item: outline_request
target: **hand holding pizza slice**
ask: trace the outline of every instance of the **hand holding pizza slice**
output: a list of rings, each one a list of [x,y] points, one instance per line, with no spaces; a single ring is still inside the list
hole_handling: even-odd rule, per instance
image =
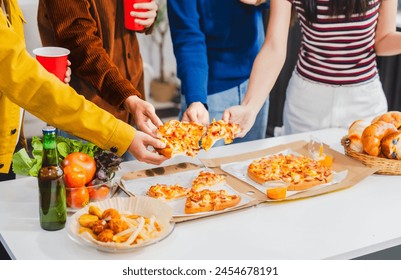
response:
[[[219,120],[220,121],[213,120],[211,124],[207,128],[201,124],[193,122],[181,122],[177,120],[171,120],[158,127],[157,134],[166,145],[166,147],[162,149],[156,149],[156,151],[165,156],[171,158],[177,155],[185,155],[193,157],[199,153],[200,149],[200,142],[203,149],[207,152],[219,139],[224,139],[225,144],[229,144],[233,142],[235,135],[241,131],[241,130],[238,124],[232,124]]]
[[[206,129],[203,125],[192,122],[181,122],[177,120],[170,120],[158,128],[157,133],[160,138],[166,145],[166,147],[162,149],[156,149],[156,151],[165,156],[171,158],[177,155],[187,155],[192,157],[198,154],[200,147],[199,143]]]
[[[213,119],[212,123],[209,124],[206,134],[202,138],[202,148],[207,152],[218,140],[223,139],[225,144],[229,144],[233,142],[235,135],[241,131],[241,130],[238,124],[234,124],[228,123],[222,120],[217,121]]]

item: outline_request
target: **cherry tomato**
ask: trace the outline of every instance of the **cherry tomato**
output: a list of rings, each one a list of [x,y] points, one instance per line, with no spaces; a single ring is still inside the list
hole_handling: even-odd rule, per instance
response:
[[[79,166],[75,165],[71,165],[67,166],[63,169],[64,173],[64,180],[67,187],[72,188],[77,188],[84,187],[86,182],[86,174],[84,169]]]
[[[80,152],[75,152],[70,154],[65,157],[61,164],[63,168],[64,168],[71,165],[75,165],[79,166],[85,171],[86,175],[86,179],[85,184],[89,183],[94,177],[96,170],[96,163],[94,158],[87,154]]]
[[[103,185],[95,188],[93,187],[88,187],[89,195],[92,200],[95,200],[100,201],[105,199],[108,197],[110,190],[108,186],[107,185]]]
[[[86,206],[89,202],[89,198],[90,199],[88,190],[85,186],[80,188],[71,188],[67,190],[67,205],[72,208],[82,208]]]

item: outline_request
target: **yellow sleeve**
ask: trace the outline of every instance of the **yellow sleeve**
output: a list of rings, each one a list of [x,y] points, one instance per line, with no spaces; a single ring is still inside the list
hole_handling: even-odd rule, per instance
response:
[[[69,86],[61,82],[53,75],[49,73],[26,51],[23,37],[2,21],[0,27],[0,103],[2,98],[6,98],[49,124],[94,143],[104,149],[116,148],[119,155],[123,154],[128,148],[135,134],[135,128],[117,119],[112,115],[98,107],[77,93]]]

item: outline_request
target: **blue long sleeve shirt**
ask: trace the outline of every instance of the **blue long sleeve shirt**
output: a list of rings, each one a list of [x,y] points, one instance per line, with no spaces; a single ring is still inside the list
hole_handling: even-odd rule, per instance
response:
[[[174,52],[177,63],[177,75],[181,82],[181,90],[186,98],[187,105],[196,102],[207,103],[207,96],[237,86],[249,78],[253,62],[262,45],[264,38],[264,30],[262,16],[263,9],[267,5],[256,6],[244,4],[238,0],[167,0],[167,7]]]

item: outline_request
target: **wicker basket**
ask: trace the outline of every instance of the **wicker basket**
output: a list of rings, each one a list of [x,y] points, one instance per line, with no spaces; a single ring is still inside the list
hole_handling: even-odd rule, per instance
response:
[[[371,156],[366,154],[359,153],[352,150],[349,146],[350,142],[347,136],[344,136],[341,140],[341,144],[343,145],[346,155],[360,161],[364,164],[369,167],[377,167],[380,169],[374,173],[377,174],[394,175],[401,175],[401,160],[397,160],[378,157]]]

